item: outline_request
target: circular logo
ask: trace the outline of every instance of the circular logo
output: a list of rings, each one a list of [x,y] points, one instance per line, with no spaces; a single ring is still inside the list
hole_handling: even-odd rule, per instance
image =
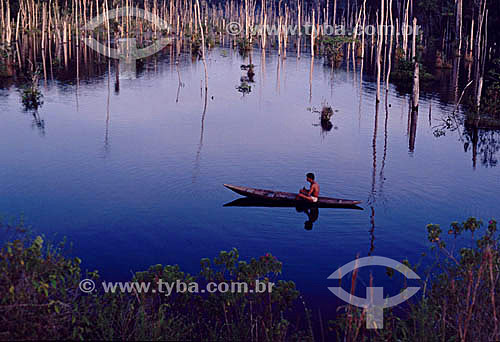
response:
[[[240,23],[236,22],[231,22],[227,25],[226,29],[227,33],[231,35],[238,35],[241,33],[242,29]]]
[[[91,293],[95,288],[95,282],[90,279],[83,279],[79,284],[79,290],[85,293]]]
[[[121,44],[121,48],[117,49],[108,47],[99,42],[91,36],[83,38],[83,41],[87,46],[99,53],[108,57],[116,59],[124,59],[126,58],[135,60],[150,56],[160,51],[171,42],[171,38],[161,37],[152,44],[147,47],[140,49],[136,49],[135,38],[124,38],[120,40]],[[159,30],[170,31],[170,26],[163,19],[147,11],[137,8],[118,8],[108,11],[92,19],[86,23],[82,29],[84,31],[91,32],[108,19],[116,19],[125,16],[141,18],[150,22],[157,26]],[[128,48],[124,49],[125,45]]]

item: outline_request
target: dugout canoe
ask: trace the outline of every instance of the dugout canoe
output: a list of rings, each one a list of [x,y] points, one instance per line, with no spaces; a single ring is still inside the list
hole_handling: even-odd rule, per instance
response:
[[[253,188],[233,185],[229,184],[224,184],[225,187],[243,196],[256,200],[261,200],[275,202],[280,202],[295,203],[299,205],[303,205],[330,206],[334,207],[345,206],[354,206],[361,203],[362,201],[345,199],[325,197],[322,196],[318,197],[318,201],[314,203],[308,201],[304,199],[296,199],[297,193],[293,193]]]

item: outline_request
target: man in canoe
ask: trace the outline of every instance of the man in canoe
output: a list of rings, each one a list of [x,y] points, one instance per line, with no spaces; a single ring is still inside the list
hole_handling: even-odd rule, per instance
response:
[[[303,199],[308,201],[314,203],[318,201],[319,192],[320,190],[319,185],[315,180],[315,175],[312,173],[307,173],[306,178],[307,180],[310,184],[310,188],[308,191],[305,187],[299,190],[299,194],[297,195],[297,199]]]

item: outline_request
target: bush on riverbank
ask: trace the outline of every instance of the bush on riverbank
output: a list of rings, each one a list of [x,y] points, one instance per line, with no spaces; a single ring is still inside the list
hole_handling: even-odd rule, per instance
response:
[[[226,293],[208,294],[178,293],[167,296],[162,293],[138,293],[106,293],[96,291],[86,294],[79,290],[79,284],[82,278],[89,278],[99,286],[100,282],[97,272],[82,273],[79,258],[70,259],[63,256],[61,247],[45,246],[41,236],[33,240],[18,238],[5,244],[0,253],[0,340],[23,339],[101,339],[152,340],[156,339],[179,340],[283,340],[287,337],[303,338],[305,334],[284,318],[299,295],[293,282],[277,281],[271,292],[255,293],[255,279],[268,285],[281,271],[282,264],[274,256],[267,254],[248,263],[240,260],[236,249],[222,253],[212,261],[204,258],[201,262],[201,271],[197,276],[182,272],[178,266],[152,266],[146,272],[137,272],[131,281],[157,283],[159,279],[169,283],[181,282],[205,284],[209,282],[245,282],[254,293]],[[19,231],[23,229],[22,225],[7,228]]]
[[[483,222],[473,217],[461,223],[453,222],[447,232],[451,239],[442,237],[442,228],[436,224],[427,225],[428,237],[433,246],[431,250],[435,261],[426,277],[422,277],[422,293],[416,297],[421,296],[417,303],[408,302],[406,314],[395,315],[393,310],[386,309],[384,316],[384,330],[365,329],[365,318],[363,310],[348,305],[345,313],[335,322],[330,322],[336,329],[340,329],[344,341],[386,341],[390,340],[407,341],[500,341],[500,324],[498,320],[500,313],[500,250],[496,220],[490,220],[485,229]]]
[[[221,253],[213,260],[201,259],[201,272],[197,275],[186,274],[176,266],[152,265],[146,272],[137,272],[131,281],[157,283],[160,279],[166,283],[183,282],[205,284],[209,282],[221,283],[234,281],[246,283],[253,290],[256,278],[267,284],[272,281],[276,282],[272,292],[195,294],[188,291],[167,296],[159,292],[105,293],[96,291],[86,294],[79,290],[80,281],[86,277],[100,285],[98,272],[81,273],[79,258],[66,258],[61,246],[44,245],[42,238],[29,239],[24,235],[25,227],[22,223],[15,225],[0,226],[0,230],[12,232],[17,235],[4,245],[0,253],[0,339],[105,339],[148,340],[157,339],[180,340],[314,340],[310,311],[301,306],[302,325],[293,323],[289,314],[292,309],[297,309],[299,294],[293,282],[275,281],[283,265],[269,253],[248,263],[240,260],[236,249]],[[462,223],[453,222],[447,232],[450,239],[442,237],[441,226],[433,224],[427,226],[429,240],[433,245],[434,264],[427,278],[423,277],[421,299],[415,303],[407,302],[406,311],[397,315],[387,308],[384,314],[384,330],[365,329],[365,314],[363,310],[349,305],[330,324],[330,331],[321,335],[333,335],[344,341],[369,341],[500,340],[500,331],[498,317],[500,313],[500,254],[496,220],[489,221],[485,230],[482,222],[472,217]],[[356,274],[352,274],[352,282],[356,283]]]

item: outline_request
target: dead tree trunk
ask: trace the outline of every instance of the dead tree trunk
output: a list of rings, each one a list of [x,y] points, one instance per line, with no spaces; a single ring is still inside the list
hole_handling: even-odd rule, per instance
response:
[[[419,99],[419,64],[416,60],[414,63],[414,74],[412,98],[412,110],[416,110],[418,109]]]

